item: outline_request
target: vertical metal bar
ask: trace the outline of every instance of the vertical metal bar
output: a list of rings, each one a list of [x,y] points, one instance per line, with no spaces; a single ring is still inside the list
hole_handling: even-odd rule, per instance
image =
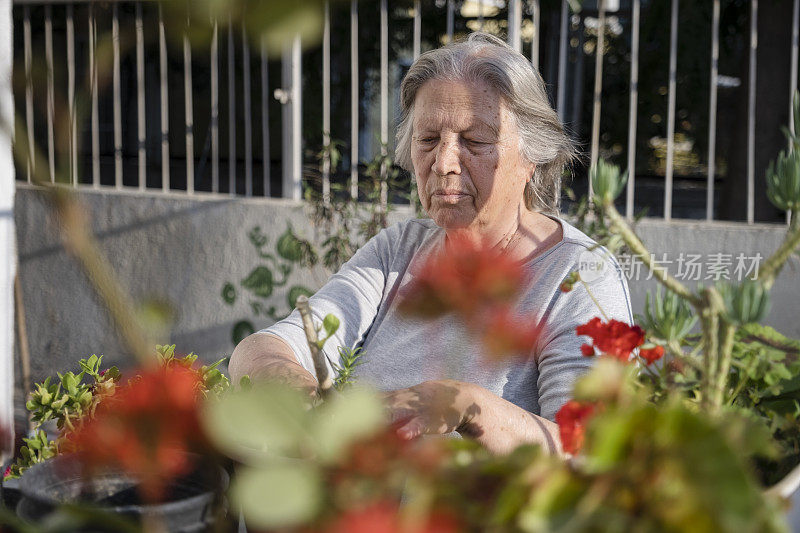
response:
[[[194,161],[193,116],[192,62],[191,46],[188,34],[190,24],[189,15],[187,15],[183,38],[184,80],[185,124],[185,142],[186,164],[186,188],[187,194],[194,194]]]
[[[750,52],[749,57],[749,77],[748,100],[747,146],[747,223],[750,224],[754,223],[754,186],[755,164],[755,118],[756,96],[756,70],[757,66],[756,62],[757,46],[757,22],[758,0],[751,0]]]
[[[120,47],[119,21],[118,10],[118,3],[114,2],[112,5],[112,38],[113,60],[113,117],[114,139],[115,184],[116,189],[121,189],[123,184],[122,177],[122,137],[121,114]]]
[[[599,12],[597,30],[597,36],[595,56],[595,74],[593,96],[592,130],[591,137],[591,167],[596,166],[599,155],[599,135],[601,115],[601,106],[603,62],[605,43],[605,21],[606,17],[605,6],[605,0],[599,0],[598,4]],[[589,198],[592,198],[592,184],[589,180]]]
[[[533,68],[538,71],[539,67],[539,51],[540,39],[541,17],[540,0],[533,0],[532,5],[532,21],[534,29],[534,33],[531,46],[531,60]]]
[[[559,121],[563,123],[565,115],[566,99],[565,101],[566,87],[567,47],[568,19],[568,13],[569,9],[568,0],[562,0],[560,21],[559,40],[558,80],[557,87],[557,112]]]
[[[628,174],[626,201],[626,217],[632,219],[634,215],[635,175],[636,140],[638,109],[638,72],[639,50],[640,12],[640,0],[632,0],[632,25],[631,48],[632,52],[631,59],[629,114],[627,170]]]
[[[351,58],[351,160],[350,164],[351,168],[351,197],[357,200],[358,196],[359,122],[359,79],[358,56],[358,7],[357,0],[351,0],[350,18],[351,26],[351,40],[350,44],[351,48],[350,52]]]
[[[236,140],[236,111],[235,88],[235,55],[233,37],[233,27],[231,18],[229,16],[228,25],[228,45],[227,49],[228,63],[228,153],[229,194],[236,195],[236,171],[237,163]]]
[[[454,7],[453,0],[447,0],[446,9],[446,20],[447,42],[450,43],[453,41],[454,29]]]
[[[92,143],[92,183],[95,188],[100,186],[99,144],[99,121],[98,98],[98,76],[97,53],[97,30],[95,12],[95,6],[92,2],[90,5],[90,61],[91,83],[91,98],[92,102],[91,119]]]
[[[712,27],[712,40],[709,101],[709,124],[708,147],[708,165],[707,184],[706,207],[706,219],[709,221],[713,220],[714,206],[715,169],[717,104],[718,80],[719,38],[720,0],[714,0],[713,4]]]
[[[292,120],[292,183],[285,196],[294,200],[300,200],[302,196],[302,77],[301,46],[301,40],[300,35],[296,33],[291,46],[291,82]]]
[[[790,84],[789,116],[790,132],[795,135],[793,108],[794,97],[797,90],[798,62],[798,47],[800,39],[800,0],[794,0],[793,5],[792,32],[792,46]],[[786,224],[790,224],[792,215],[792,211],[786,211]],[[790,142],[790,150],[793,144]]]
[[[507,41],[509,45],[517,51],[521,51],[521,0],[510,0],[508,6],[508,37]]]
[[[162,177],[162,190],[167,193],[170,189],[170,161],[169,138],[168,77],[167,50],[162,6],[159,2],[159,50],[160,72],[160,92],[161,122],[161,155]]]
[[[251,105],[251,97],[250,92],[251,88],[250,77],[250,53],[245,26],[243,23],[242,28],[242,49],[243,93],[244,131],[245,180],[245,195],[248,197],[252,196],[253,185],[252,160],[252,128]]]
[[[211,189],[213,193],[219,193],[219,47],[218,22],[213,20],[213,29],[211,45],[210,58],[211,64],[210,68],[211,88],[211,147],[212,155],[211,159],[212,167],[212,182]]]
[[[382,159],[380,171],[381,171],[381,185],[380,196],[381,208],[385,210],[388,199],[388,192],[387,181],[388,169],[386,165],[386,157],[388,153],[388,11],[387,0],[381,0],[380,7],[380,122],[380,141],[381,145],[380,150]]]
[[[137,75],[137,109],[138,113],[137,117],[138,149],[138,185],[140,190],[144,190],[146,186],[147,167],[146,166],[146,124],[145,91],[144,50],[144,35],[142,13],[142,6],[141,2],[136,2],[135,24],[136,28],[136,53]]]
[[[70,181],[74,187],[77,185],[77,136],[75,110],[75,46],[74,23],[74,10],[72,4],[67,4],[66,9],[66,35],[68,80],[68,86],[69,130],[69,163]]]
[[[55,182],[55,157],[54,134],[54,77],[53,54],[52,29],[52,9],[50,4],[45,4],[45,40],[46,54],[47,76],[47,121],[48,143],[48,156],[50,179],[51,182]]]
[[[674,146],[674,124],[675,120],[676,80],[677,44],[678,0],[672,0],[669,72],[668,97],[667,154],[665,180],[664,211],[664,220],[670,220],[672,212],[673,172]]]
[[[792,45],[790,71],[789,119],[789,130],[793,136],[796,133],[794,121],[794,99],[797,88],[798,64],[798,50],[800,43],[800,0],[793,0],[792,30]],[[789,148],[792,149],[792,143],[789,141]]]
[[[33,155],[34,137],[33,104],[32,63],[31,29],[30,16],[30,7],[26,3],[23,8],[24,59],[26,85],[25,89],[26,107],[26,124],[28,143],[27,180],[30,184],[35,168],[35,163]]]
[[[262,116],[262,147],[263,169],[263,188],[265,197],[271,196],[271,167],[269,125],[269,85],[267,56],[266,39],[262,35],[261,42],[260,56],[261,62],[261,94]]]
[[[330,109],[330,70],[331,66],[330,61],[330,2],[326,0],[324,7],[323,50],[323,64],[322,68],[323,80],[322,109],[323,107],[323,150],[322,173],[322,190],[324,202],[328,202],[330,197],[330,166],[331,162],[329,149],[331,140]]]
[[[414,11],[413,34],[413,60],[415,61],[419,57],[421,49],[421,9],[420,0],[414,0]]]

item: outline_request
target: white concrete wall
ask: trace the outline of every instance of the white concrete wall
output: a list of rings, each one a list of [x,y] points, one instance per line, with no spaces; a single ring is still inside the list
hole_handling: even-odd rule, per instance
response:
[[[11,149],[13,126],[13,98],[11,86],[12,58],[11,0],[0,0],[0,427],[9,427],[13,420],[14,351],[13,347],[14,333],[13,294],[15,270],[15,236],[13,215],[15,190],[14,183],[14,168]],[[0,451],[13,448],[12,436],[8,434],[6,442],[0,442]],[[0,465],[6,459],[0,452]]]
[[[169,339],[183,352],[195,351],[207,360],[228,355],[232,350],[231,330],[238,321],[249,318],[258,329],[272,322],[267,316],[255,317],[250,302],[276,306],[278,312],[289,310],[286,295],[289,284],[304,284],[314,289],[325,277],[294,269],[286,286],[277,286],[269,299],[254,297],[240,283],[256,266],[272,264],[259,256],[246,234],[258,225],[270,241],[263,251],[275,254],[274,244],[290,222],[297,233],[309,237],[314,234],[300,205],[284,199],[189,199],[183,195],[83,192],[79,195],[94,219],[93,229],[120,278],[139,301],[152,296],[169,301],[178,314]],[[32,372],[35,380],[73,366],[77,358],[103,352],[110,363],[125,364],[124,352],[103,310],[74,260],[65,254],[48,210],[35,191],[20,185],[15,213],[20,249],[20,266],[32,358]],[[784,229],[772,226],[710,225],[678,222],[641,221],[638,231],[655,252],[677,256],[680,252],[769,254],[780,242]],[[800,339],[800,270],[796,257],[774,285],[773,306],[768,322],[786,334]],[[645,291],[654,282],[630,281],[634,312],[641,312]],[[222,297],[223,285],[229,280],[236,288],[236,301],[230,306]],[[394,213],[397,218],[407,217],[407,210]],[[273,267],[275,278],[280,281],[281,273]]]

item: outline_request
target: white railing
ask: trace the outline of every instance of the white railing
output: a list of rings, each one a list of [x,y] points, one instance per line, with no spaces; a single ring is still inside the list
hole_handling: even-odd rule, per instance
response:
[[[270,124],[280,122],[281,139],[282,196],[299,200],[303,176],[302,105],[310,105],[321,111],[323,154],[331,142],[331,49],[350,49],[350,121],[349,172],[353,195],[357,195],[362,135],[372,136],[359,121],[362,96],[359,81],[359,8],[374,5],[367,1],[350,0],[349,43],[341,30],[332,40],[330,6],[326,4],[322,40],[322,102],[308,102],[303,93],[302,70],[320,68],[304,64],[299,36],[283,49],[281,83],[270,85],[268,49],[262,40],[255,54],[259,67],[252,69],[250,43],[246,31],[225,20],[213,22],[213,34],[208,47],[210,102],[199,102],[193,89],[193,52],[204,61],[206,50],[193,49],[187,34],[193,22],[187,19],[183,39],[183,92],[185,157],[171,157],[170,132],[179,126],[170,123],[171,112],[170,71],[167,36],[161,5],[154,2],[111,2],[111,25],[98,33],[98,4],[82,2],[53,2],[43,4],[44,59],[47,97],[44,112],[34,108],[34,73],[43,60],[33,53],[31,12],[42,2],[14,0],[14,8],[22,27],[23,51],[15,56],[25,65],[24,117],[30,144],[36,137],[34,115],[44,113],[46,126],[45,139],[49,179],[55,181],[57,168],[54,125],[57,95],[66,89],[70,124],[69,183],[101,187],[102,180],[99,119],[98,36],[110,30],[112,47],[113,181],[112,187],[155,188],[148,170],[160,166],[160,189],[252,196],[273,194],[271,171]],[[437,0],[438,9],[444,10],[446,23],[440,35],[447,40],[453,39],[457,18],[472,9],[468,17],[482,27],[503,4],[508,42],[528,56],[535,67],[540,65],[542,18],[540,0]],[[674,180],[678,22],[678,0],[671,0],[669,60],[663,210],[666,221],[672,218]],[[625,213],[633,216],[637,133],[641,0],[629,0],[631,57],[627,153],[628,186]],[[708,141],[705,219],[714,219],[716,160],[720,0],[713,0],[711,32]],[[385,153],[392,143],[390,111],[396,103],[390,101],[389,29],[392,0],[379,0],[379,121],[375,133],[381,146],[368,151]],[[758,0],[750,0],[750,20],[747,125],[747,223],[754,223],[756,64]],[[158,11],[158,25],[160,157],[153,157],[153,128],[147,126],[156,114],[146,89],[146,46],[143,12]],[[79,135],[76,117],[76,68],[89,60],[90,140],[90,181],[79,177]],[[558,49],[554,99],[560,119],[566,120],[570,8],[569,0],[562,0],[558,17]],[[598,31],[593,98],[590,161],[598,159],[603,95],[604,31]],[[122,68],[120,23],[134,26],[124,31],[135,36],[135,68],[126,73],[136,77],[136,96],[123,99],[121,84]],[[122,107],[136,105],[136,184],[123,177],[125,164],[124,132],[133,125],[123,123]],[[221,56],[226,56],[227,88],[227,185],[221,181],[220,90]],[[66,42],[67,87],[55,84],[53,16],[63,17]],[[793,4],[790,86],[786,88],[788,103],[797,87],[798,57],[798,2]],[[422,4],[435,0],[414,0],[409,62],[422,52]],[[209,108],[210,118],[203,154],[198,160],[195,148],[195,111],[200,108]],[[76,5],[87,14],[88,58],[76,56]],[[608,13],[620,10],[619,0],[597,0],[594,24],[603,29]],[[330,192],[331,168],[328,158],[323,156],[321,175],[323,194]],[[196,175],[198,162],[202,167],[210,159],[210,180],[201,187]],[[180,159],[185,183],[175,184],[171,159]],[[269,116],[269,101],[274,97],[283,104],[281,118]],[[529,22],[534,30],[523,50],[522,27]],[[122,5],[136,8],[132,21],[120,17]],[[242,60],[241,93],[237,89],[236,66],[237,56]],[[253,146],[253,128],[260,126],[261,146]],[[253,112],[253,96],[260,99],[260,114]],[[261,90],[251,95],[253,73]],[[220,28],[227,28],[227,39],[220,43]],[[242,157],[237,156],[238,142],[243,141]],[[30,167],[18,173],[31,179]],[[790,105],[787,109],[787,122],[792,126]],[[243,124],[236,118],[241,105]],[[254,159],[260,163],[260,173],[254,165]]]

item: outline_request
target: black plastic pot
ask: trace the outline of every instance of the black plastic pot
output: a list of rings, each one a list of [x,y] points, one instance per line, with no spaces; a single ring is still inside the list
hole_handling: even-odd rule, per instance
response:
[[[22,497],[17,506],[17,514],[22,519],[31,522],[37,522],[51,513],[61,504],[86,504],[117,516],[129,518],[140,523],[145,516],[154,516],[167,531],[173,532],[190,533],[208,530],[220,517],[221,492],[227,487],[228,479],[227,473],[216,465],[206,468],[198,468],[189,475],[170,481],[164,501],[158,504],[144,504],[139,498],[136,478],[117,472],[106,472],[87,479],[79,462],[67,456],[61,456],[37,465],[27,470],[20,479],[19,487]],[[105,525],[100,520],[88,526],[84,531],[117,531],[113,526]]]

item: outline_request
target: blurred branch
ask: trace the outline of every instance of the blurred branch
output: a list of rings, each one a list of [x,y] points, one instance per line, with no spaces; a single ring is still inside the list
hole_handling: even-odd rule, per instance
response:
[[[90,281],[108,310],[127,346],[143,365],[151,360],[151,350],[134,311],[133,301],[119,283],[110,264],[101,251],[91,232],[86,209],[78,201],[70,189],[50,183],[45,171],[48,167],[48,163],[36,146],[28,146],[27,135],[18,135],[14,147],[14,156],[21,168],[28,161],[29,153],[32,160],[31,182],[40,187],[43,194],[50,203],[60,223],[60,227],[65,247],[80,263]],[[5,133],[11,137],[10,124],[0,124]],[[25,127],[17,120],[17,131],[25,131]]]

